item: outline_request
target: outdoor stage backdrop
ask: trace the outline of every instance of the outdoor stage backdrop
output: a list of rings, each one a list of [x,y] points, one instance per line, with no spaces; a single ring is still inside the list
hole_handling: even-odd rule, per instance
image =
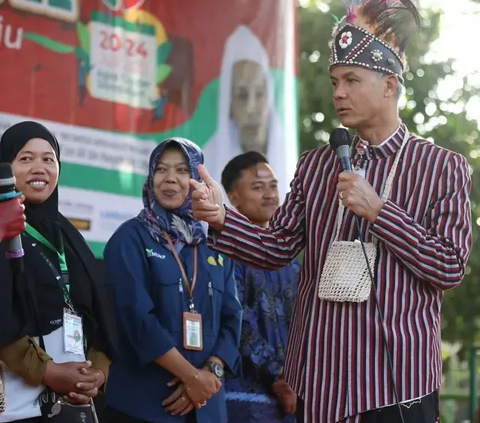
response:
[[[187,137],[204,149],[208,169],[218,179],[226,162],[236,154],[253,148],[266,153],[278,176],[283,197],[293,175],[297,158],[297,100],[296,87],[297,61],[296,0],[0,0],[0,133],[14,123],[27,119],[42,122],[56,135],[61,145],[62,167],[60,182],[60,210],[80,229],[98,257],[101,257],[105,243],[120,224],[138,213],[142,207],[141,194],[151,150],[162,140],[172,136]]]

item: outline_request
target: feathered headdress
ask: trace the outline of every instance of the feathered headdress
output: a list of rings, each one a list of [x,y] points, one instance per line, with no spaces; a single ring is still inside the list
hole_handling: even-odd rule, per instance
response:
[[[420,27],[420,15],[412,0],[344,0],[347,8],[347,15],[335,25],[333,32],[332,54],[330,60],[330,68],[337,65],[357,65],[388,74],[396,74],[403,83],[402,73],[406,64],[405,51],[411,36]]]

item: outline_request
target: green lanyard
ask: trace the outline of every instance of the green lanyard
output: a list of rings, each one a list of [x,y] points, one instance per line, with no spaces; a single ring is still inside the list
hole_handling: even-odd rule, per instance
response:
[[[68,273],[68,269],[63,246],[63,242],[61,248],[61,253],[41,234],[37,230],[27,223],[26,226],[26,232],[35,239],[42,244],[48,248],[56,254],[58,258],[60,268],[62,273]]]
[[[56,273],[56,279],[60,284],[64,294],[64,298],[65,302],[73,312],[74,308],[69,294],[70,288],[68,269],[65,257],[64,249],[62,244],[61,253],[42,235],[35,229],[27,223],[26,226],[26,232],[33,238],[51,250],[56,253],[59,263],[61,270],[61,276],[46,255],[40,250],[40,253],[51,269],[55,276]]]

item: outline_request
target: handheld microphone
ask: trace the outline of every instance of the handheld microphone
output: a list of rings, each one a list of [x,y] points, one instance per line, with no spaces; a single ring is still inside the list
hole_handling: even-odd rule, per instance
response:
[[[16,197],[17,195],[15,188],[15,180],[10,163],[0,163],[0,202],[9,200]],[[22,273],[24,264],[23,261],[24,251],[23,249],[20,235],[8,240],[7,258],[10,260],[12,271],[14,273]]]
[[[350,156],[350,148],[352,139],[348,131],[344,128],[337,128],[332,131],[329,141],[331,147],[336,153],[341,165],[342,170],[346,172],[352,172],[352,168]]]

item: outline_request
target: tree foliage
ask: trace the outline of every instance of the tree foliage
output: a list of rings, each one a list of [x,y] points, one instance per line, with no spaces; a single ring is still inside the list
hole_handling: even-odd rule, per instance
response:
[[[453,61],[438,63],[426,63],[426,56],[433,41],[438,38],[440,17],[439,13],[423,10],[423,23],[421,32],[413,38],[408,51],[409,68],[406,73],[406,93],[401,112],[401,117],[411,131],[427,139],[431,138],[437,144],[465,155],[468,159],[472,169],[472,189],[471,193],[474,237],[474,247],[468,265],[467,274],[462,284],[457,288],[445,294],[442,321],[442,338],[450,342],[460,342],[464,349],[480,339],[480,164],[480,141],[478,137],[478,123],[468,118],[465,107],[469,100],[480,93],[480,87],[472,87],[467,79],[457,81],[457,89],[446,98],[440,89],[442,81],[455,81],[452,75]],[[341,17],[344,13],[345,7],[342,1],[329,2],[325,0],[299,8],[300,48],[300,143],[302,151],[314,148],[327,141],[330,131],[341,124],[332,105],[332,91],[328,70],[329,48],[327,41],[331,39],[332,28],[335,22],[333,15]]]

